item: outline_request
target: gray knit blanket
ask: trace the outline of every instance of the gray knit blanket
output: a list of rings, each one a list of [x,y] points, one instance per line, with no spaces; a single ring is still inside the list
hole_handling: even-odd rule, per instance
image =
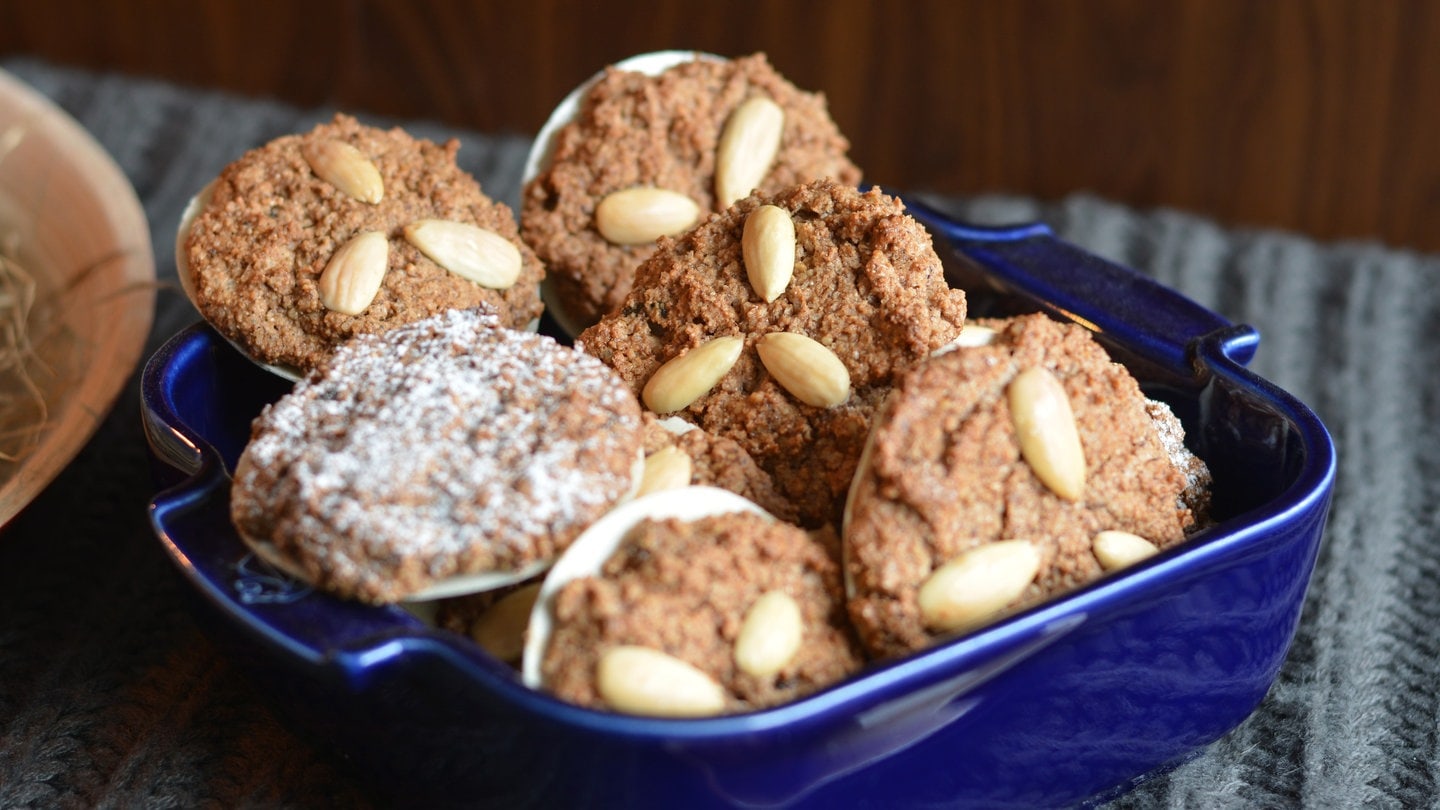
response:
[[[1320,414],[1336,440],[1340,466],[1330,523],[1293,649],[1266,700],[1246,722],[1191,761],[1112,802],[1114,807],[1335,807],[1436,805],[1440,748],[1440,378],[1440,259],[1369,243],[1320,243],[1292,233],[1226,227],[1178,210],[1138,210],[1078,194],[1055,202],[998,196],[946,200],[964,217],[980,223],[1049,222],[1064,239],[1153,276],[1230,319],[1256,326],[1263,338],[1252,368],[1298,396]],[[150,530],[145,506],[152,492],[139,413],[138,369],[98,433],[54,484],[0,534],[0,807],[372,806],[385,803],[344,757],[300,738],[197,626],[181,582]],[[75,71],[13,58],[0,66],[56,102],[96,136],[132,181],[147,212],[161,285],[147,353],[198,317],[175,285],[173,233],[187,198],[243,150],[329,118],[332,109],[303,109],[143,80]],[[460,161],[494,197],[516,204],[527,135],[460,132],[425,121],[399,122],[365,116],[373,124],[399,123],[420,137],[461,139]]]

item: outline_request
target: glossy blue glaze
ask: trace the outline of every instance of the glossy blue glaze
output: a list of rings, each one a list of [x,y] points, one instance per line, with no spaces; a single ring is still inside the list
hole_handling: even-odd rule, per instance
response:
[[[1184,420],[1195,449],[1214,470],[1219,526],[1124,573],[922,653],[867,669],[861,676],[791,705],[739,717],[663,721],[579,709],[523,688],[514,673],[464,639],[429,628],[402,611],[343,602],[299,586],[249,557],[228,521],[228,474],[247,437],[249,420],[288,386],[245,361],[205,326],[177,334],[148,362],[142,379],[146,428],[163,486],[150,507],[155,530],[192,588],[215,639],[235,653],[295,728],[348,755],[376,785],[407,804],[452,802],[485,806],[1035,807],[1086,803],[1122,791],[1139,779],[1182,761],[1241,722],[1263,700],[1290,646],[1322,535],[1334,471],[1333,447],[1323,426],[1303,404],[1244,369],[1259,338],[1155,283],[1057,240],[1043,226],[973,229],[911,202],[912,211],[933,231],[955,282],[969,290],[976,315],[1040,309],[1084,323]]]

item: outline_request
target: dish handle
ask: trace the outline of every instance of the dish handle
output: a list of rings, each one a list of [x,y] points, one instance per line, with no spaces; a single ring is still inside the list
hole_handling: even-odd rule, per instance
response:
[[[258,413],[261,403],[275,398],[289,383],[259,370],[227,346],[202,323],[178,333],[147,362],[142,377],[144,429],[151,453],[155,480],[164,488],[149,503],[150,522],[172,560],[208,604],[249,635],[267,638],[271,649],[281,649],[307,663],[374,661],[394,652],[395,637],[424,631],[423,621],[398,607],[379,607],[332,599],[264,563],[243,544],[229,519],[229,467],[248,435],[249,418],[237,415]],[[236,380],[233,390],[216,391],[203,380]],[[225,425],[241,427],[226,434]]]
[[[1116,264],[1056,237],[1048,225],[1035,223],[993,227],[966,224],[912,196],[904,199],[906,210],[937,238],[942,258],[947,259],[947,274],[963,277],[958,285],[973,291],[964,279],[966,266],[981,265],[986,285],[1000,287],[1004,292],[1023,296],[1039,308],[1092,329],[1103,339],[1108,336],[1162,367],[1179,368],[1189,366],[1200,340],[1214,336],[1221,355],[1238,366],[1245,366],[1253,357],[1259,342],[1258,331],[1247,325],[1235,325],[1218,314],[1130,268]]]

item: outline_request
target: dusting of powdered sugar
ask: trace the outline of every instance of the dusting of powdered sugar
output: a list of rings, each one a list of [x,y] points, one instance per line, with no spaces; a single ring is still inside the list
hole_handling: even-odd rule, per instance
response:
[[[389,601],[451,576],[486,571],[511,571],[554,557],[587,525],[628,493],[641,438],[639,408],[632,393],[608,367],[547,337],[499,328],[492,316],[471,310],[454,311],[345,344],[327,363],[259,416],[236,474],[235,518],[243,533],[269,541],[325,586],[371,601]]]
[[[1186,485],[1179,495],[1179,505],[1192,511],[1196,517],[1197,524],[1205,522],[1208,518],[1209,493],[1212,482],[1212,476],[1207,465],[1186,446],[1184,427],[1167,404],[1147,398],[1145,408],[1155,427],[1163,448],[1173,466],[1185,476]]]

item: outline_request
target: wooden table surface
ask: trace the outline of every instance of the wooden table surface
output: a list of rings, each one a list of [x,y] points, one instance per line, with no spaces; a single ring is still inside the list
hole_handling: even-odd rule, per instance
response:
[[[531,0],[524,3],[386,0],[149,0],[0,0],[0,55],[31,54],[61,64],[158,78],[307,105],[332,104],[353,112],[428,118],[481,131],[532,134],[560,96],[603,65],[650,49],[693,48],[731,55],[764,50],[780,71],[802,88],[823,91],[868,180],[890,187],[959,193],[1011,192],[1051,199],[1082,190],[1136,206],[1173,206],[1206,215],[1230,226],[1273,226],[1324,239],[1358,237],[1423,250],[1440,250],[1440,39],[1440,4],[1411,0],[990,0],[753,2]]]

